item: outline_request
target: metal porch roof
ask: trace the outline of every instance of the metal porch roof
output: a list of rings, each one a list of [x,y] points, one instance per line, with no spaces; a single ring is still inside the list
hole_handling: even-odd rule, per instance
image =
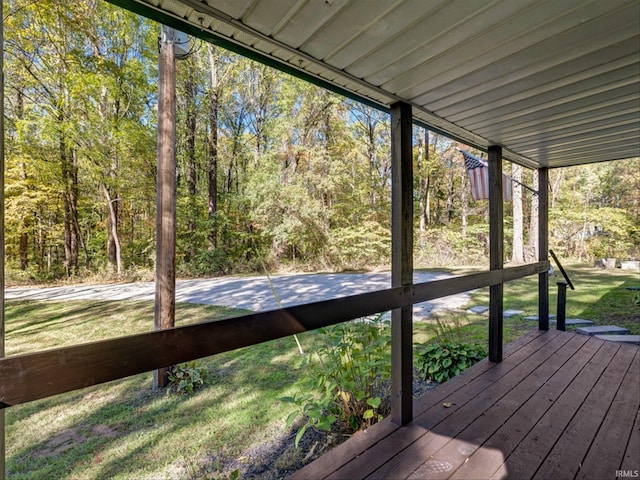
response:
[[[383,108],[399,100],[412,104],[416,121],[479,148],[502,144],[505,158],[529,167],[559,167],[640,156],[640,2],[634,0],[167,0],[109,0],[114,3],[278,67],[326,87]]]

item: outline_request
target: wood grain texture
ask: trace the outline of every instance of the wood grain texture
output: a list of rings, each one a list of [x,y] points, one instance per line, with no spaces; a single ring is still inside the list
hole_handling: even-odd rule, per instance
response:
[[[392,287],[402,287],[407,294],[413,282],[413,167],[412,144],[412,110],[409,104],[400,102],[391,105],[391,152],[392,174]],[[408,305],[392,311],[391,366],[391,419],[397,424],[404,425],[412,419],[413,348],[412,335],[412,307]]]
[[[536,329],[505,348],[503,362],[482,361],[455,378],[439,386],[416,401],[416,418],[406,426],[382,434],[377,442],[370,436],[367,440],[368,448],[353,455],[339,455],[340,450],[349,448],[349,441],[337,447],[333,458],[344,458],[344,466],[334,464],[325,472],[322,457],[300,471],[294,478],[392,478],[396,479],[447,478],[457,479],[508,478],[615,478],[616,469],[637,470],[638,457],[640,405],[638,379],[640,375],[640,346],[620,345],[568,332]],[[316,475],[304,476],[312,469]]]
[[[504,212],[502,178],[502,148],[498,146],[490,146],[488,150],[489,180],[489,195],[490,259],[490,270],[502,270],[504,262],[504,228],[503,224]],[[495,362],[501,362],[503,354],[503,284],[490,285],[489,318],[489,360]]]

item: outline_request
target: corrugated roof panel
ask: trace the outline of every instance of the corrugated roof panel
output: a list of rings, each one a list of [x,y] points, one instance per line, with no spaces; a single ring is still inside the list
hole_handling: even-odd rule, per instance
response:
[[[529,62],[548,54],[550,50],[541,48],[532,50],[531,46],[554,37],[564,31],[573,29],[580,24],[580,9],[567,12],[565,15],[559,16],[568,2],[553,2],[553,5],[540,4],[519,13],[514,17],[502,17],[503,21],[480,34],[458,43],[450,51],[404,74],[405,77],[411,75],[412,78],[397,77],[382,87],[391,90],[406,98],[415,98],[436,87],[431,82],[432,78],[444,72],[452,72],[458,79],[477,70],[485,65],[491,65],[501,72],[503,63],[507,64],[524,49],[529,49]],[[562,48],[562,43],[555,41],[553,45],[554,50],[556,45]],[[548,21],[547,13],[551,14],[552,21]],[[537,42],[532,45],[532,38]],[[579,0],[575,3],[584,4]]]
[[[506,116],[513,120],[528,113],[542,109],[564,104],[573,100],[612,90],[627,85],[637,83],[638,69],[636,64],[619,68],[611,72],[606,72],[573,82],[554,82],[542,85],[536,89],[534,93],[530,93],[526,90],[495,100],[486,104],[481,96],[477,101],[459,104],[456,108],[446,112],[446,117],[455,122],[462,121],[469,126],[486,123],[489,119],[500,119]],[[553,85],[558,85],[554,89]]]
[[[485,147],[496,142],[502,144],[506,158],[528,166],[557,166],[619,158],[624,155],[640,156],[638,123],[640,108],[640,10],[637,0],[492,0],[474,2],[460,0],[244,0],[163,0],[158,6],[172,16],[202,27],[202,15],[214,34],[250,48],[244,52],[256,59],[255,51],[262,52],[287,71],[298,70],[326,80],[334,90],[386,105],[402,99],[413,105],[415,118],[474,146]],[[158,0],[111,0],[121,3],[158,5]]]
[[[340,15],[335,15],[309,38],[301,47],[301,49],[319,59],[326,59],[365,32],[371,26],[395,9],[404,0],[396,0],[395,4],[387,0],[369,0],[365,2],[350,2],[343,9]]]
[[[428,16],[413,28],[395,39],[376,52],[376,61],[367,62],[368,71],[361,70],[367,80],[388,90],[399,93],[410,87],[424,82],[424,79],[439,72],[441,68],[448,69],[455,68],[464,60],[459,57],[471,59],[503,42],[503,31],[508,30],[508,20],[517,15],[526,4],[506,1],[489,3],[474,3],[475,6],[482,5],[478,10],[461,13],[455,2],[449,4],[432,16]],[[410,41],[409,37],[421,38],[424,42],[416,46],[415,50],[403,49],[403,45]],[[350,71],[360,71],[351,66]],[[536,1],[529,0],[528,4]],[[419,34],[422,29],[425,33]]]
[[[273,2],[263,1],[258,1],[253,4],[251,9],[241,19],[244,24],[268,36],[272,36],[280,25],[285,24],[298,7],[296,5],[302,2],[298,0],[278,0]]]
[[[597,61],[601,63],[603,58],[617,58],[628,53],[635,54],[638,48],[634,36],[638,34],[636,25],[630,24],[617,29],[609,30],[601,35],[585,37],[579,30],[572,30],[525,49],[509,57],[508,61],[489,63],[487,58],[479,58],[478,62],[481,66],[478,70],[454,79],[449,70],[431,79],[433,90],[414,99],[418,103],[428,104],[435,110],[484,94],[530,77],[541,71],[545,71],[574,60],[597,52]],[[629,43],[622,46],[622,42]]]
[[[356,62],[376,61],[378,49],[416,23],[427,13],[448,2],[444,0],[432,3],[418,0],[410,0],[401,4],[395,9],[379,19],[357,37],[325,59],[327,62],[356,76],[362,76],[360,72],[351,68]],[[417,37],[415,41],[421,41]]]
[[[615,136],[617,132],[626,131],[630,128],[637,128],[640,117],[640,112],[635,112],[613,117],[609,119],[586,122],[580,125],[580,133],[576,135],[576,130],[572,127],[553,129],[543,132],[532,132],[525,136],[520,136],[516,139],[512,140],[513,147],[523,152],[533,150],[541,139],[558,147],[574,144],[582,141],[587,138],[591,139]]]
[[[227,38],[231,38],[237,30],[231,26],[217,19],[212,19],[211,21],[210,28],[214,31],[219,35]]]
[[[555,159],[560,163],[571,161],[572,164],[585,163],[585,159],[598,159],[594,161],[614,160],[634,157],[638,156],[637,152],[640,147],[640,143],[637,142],[628,144],[624,143],[627,135],[638,131],[637,130],[622,130],[616,135],[612,135],[605,141],[600,141],[597,137],[593,143],[589,142],[581,142],[569,148],[564,148],[561,146],[550,143],[545,143],[543,139],[535,148],[525,151],[529,156],[534,157],[543,153],[550,159]]]
[[[209,6],[221,11],[233,18],[238,19],[242,14],[249,6],[254,0],[200,0]]]
[[[347,0],[327,0],[323,1],[307,0],[297,10],[280,29],[274,36],[278,40],[296,48],[302,45],[329,21],[335,15],[339,15],[343,6],[347,3]]]
[[[561,77],[558,72],[558,80],[550,81],[546,75],[536,83],[525,82],[523,89],[510,88],[506,87],[502,90],[494,90],[476,99],[465,101],[443,109],[439,113],[444,117],[464,122],[468,127],[479,128],[492,123],[497,120],[508,118],[512,120],[516,118],[508,110],[516,111],[516,116],[521,116],[529,112],[550,107],[557,102],[563,103],[577,95],[581,97],[589,96],[601,89],[610,90],[620,84],[634,83],[634,76],[640,74],[637,64],[628,64],[627,58],[592,70],[586,70],[577,75]]]
[[[159,5],[162,10],[170,11],[175,15],[181,18],[185,18],[190,12],[192,8],[179,0],[162,0]]]
[[[520,121],[516,123],[504,122],[500,124],[491,125],[484,129],[477,130],[480,134],[493,136],[498,139],[509,138],[520,140],[543,128],[547,131],[552,131],[569,126],[573,128],[579,127],[592,120],[599,120],[611,118],[614,115],[619,115],[632,113],[637,111],[637,108],[631,107],[626,107],[629,98],[624,98],[619,101],[616,99],[605,104],[599,104],[582,109],[580,113],[549,115],[539,115],[538,119],[531,120],[527,122]],[[640,102],[637,94],[635,98]]]

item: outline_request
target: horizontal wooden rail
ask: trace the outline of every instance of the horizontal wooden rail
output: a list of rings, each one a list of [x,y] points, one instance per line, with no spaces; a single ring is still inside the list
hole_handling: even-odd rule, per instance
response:
[[[207,322],[32,353],[10,356],[0,359],[0,409],[180,363],[339,323],[360,317],[513,280],[548,270],[548,261],[521,266],[376,291],[216,321]]]

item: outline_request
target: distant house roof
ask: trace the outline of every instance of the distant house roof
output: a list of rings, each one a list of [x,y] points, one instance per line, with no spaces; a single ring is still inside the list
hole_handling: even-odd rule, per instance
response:
[[[199,0],[110,0],[111,2],[246,55],[382,109],[400,100],[412,104],[415,122],[482,149],[494,144],[502,145],[505,158],[529,167],[559,167],[640,156],[640,7],[637,0],[554,0],[550,1],[528,0]]]

